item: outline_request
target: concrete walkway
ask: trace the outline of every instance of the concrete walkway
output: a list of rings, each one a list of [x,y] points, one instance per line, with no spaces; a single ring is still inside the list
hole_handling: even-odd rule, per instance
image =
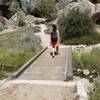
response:
[[[0,90],[0,100],[75,100],[76,95],[75,94],[76,91],[75,90],[76,84],[74,82],[70,82],[56,81],[43,81],[27,80],[15,80],[7,83],[3,86],[2,87]]]
[[[52,56],[50,54],[51,49],[47,49],[32,65],[26,69],[26,70],[19,78],[19,79],[30,80],[65,80],[65,71],[66,67],[67,55],[68,49],[67,47],[65,48],[60,48],[60,50],[59,55],[55,56],[55,58],[52,58]]]

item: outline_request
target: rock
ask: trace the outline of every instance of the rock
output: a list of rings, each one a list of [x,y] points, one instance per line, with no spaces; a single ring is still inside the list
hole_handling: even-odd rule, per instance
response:
[[[44,30],[44,33],[49,34],[52,32],[52,26],[47,26],[47,29]]]
[[[0,32],[4,30],[4,27],[2,23],[0,21]]]
[[[16,9],[20,9],[20,5],[18,1],[17,0],[13,0],[8,9],[9,10],[13,12],[14,13],[18,10]]]
[[[91,12],[89,14],[92,16],[95,11],[95,5],[89,1],[87,0],[78,0],[78,2],[74,2],[67,5],[66,6],[64,10],[64,14],[67,15],[71,9],[75,9],[77,8],[82,12],[84,12],[88,10]]]
[[[46,19],[44,18],[36,18],[35,24],[42,24],[46,22]]]
[[[100,3],[100,0],[89,0],[93,3],[96,4],[96,3]]]
[[[25,20],[25,15],[23,11],[19,10],[21,11],[19,11],[12,16],[9,20],[13,23],[14,26],[25,26],[25,23],[26,25],[24,18]]]
[[[32,15],[26,15],[25,18],[25,22],[28,24],[39,24],[47,22],[46,21],[46,19],[45,18],[41,18],[35,17]]]
[[[83,70],[83,72],[84,75],[89,75],[90,73],[91,72],[87,69]]]
[[[7,18],[10,18],[15,12],[16,14],[16,10],[19,9],[20,9],[21,6],[20,1],[21,0],[0,0],[0,9],[3,13],[3,16]]]
[[[97,3],[95,8],[95,12],[100,12],[100,3]]]
[[[22,7],[25,12],[31,12],[32,13],[34,9],[35,9],[38,4],[40,4],[41,0],[28,0],[24,1],[26,0],[21,0],[22,2]],[[29,3],[30,6],[28,6]]]
[[[64,7],[72,2],[75,2],[77,0],[59,0],[58,4],[57,2],[57,6],[59,9],[63,9]]]
[[[30,15],[26,15],[25,18],[25,20],[26,24],[35,23],[36,19],[35,17]]]
[[[34,26],[33,29],[34,29],[34,33],[42,32],[41,31],[41,27],[39,26]]]
[[[9,20],[2,16],[0,16],[0,32],[4,30],[5,29],[6,29],[13,24],[9,21]]]
[[[31,6],[33,10],[37,5],[41,3],[41,0],[31,0]]]
[[[95,9],[95,11],[93,15],[93,18],[97,24],[100,24],[100,3],[97,3]]]

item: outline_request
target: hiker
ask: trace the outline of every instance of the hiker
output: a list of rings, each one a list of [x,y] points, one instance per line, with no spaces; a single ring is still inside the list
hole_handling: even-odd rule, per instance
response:
[[[59,31],[58,32],[57,27],[54,23],[52,26],[52,29],[53,27],[51,34],[50,33],[51,41],[51,45],[53,49],[52,48],[53,51],[49,54],[53,56],[51,57],[54,57],[54,55],[58,55],[59,53],[59,44],[60,40]]]

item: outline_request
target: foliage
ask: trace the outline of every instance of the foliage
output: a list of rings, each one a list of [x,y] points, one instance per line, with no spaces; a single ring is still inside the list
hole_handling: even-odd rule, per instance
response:
[[[64,14],[61,18],[60,18],[58,22],[59,24],[59,29],[61,34],[60,34],[62,39],[64,40],[76,38],[79,38],[86,35],[92,34],[94,30],[94,24],[91,17],[89,16],[88,11],[84,12],[80,12],[79,9],[73,9],[68,13],[69,14],[65,16]]]
[[[37,6],[34,11],[34,14],[40,17],[44,17],[48,19],[49,20],[55,19],[57,17],[57,13],[56,4],[55,0],[41,0],[41,3],[38,5]]]
[[[34,30],[31,30],[34,28],[27,28],[23,29],[21,28],[16,31],[11,33],[6,33],[0,36],[0,47],[8,50],[14,52],[30,52],[34,50],[36,50],[36,48],[40,46],[40,38],[34,35]]]
[[[9,52],[9,51],[1,48],[0,51],[0,64],[12,65],[11,66],[13,67],[9,69],[14,70],[16,70],[17,69],[29,59],[35,55],[40,49],[41,48],[37,48],[37,50],[35,50],[32,52],[18,53]]]
[[[73,64],[74,68],[86,69],[93,70],[98,70],[100,73],[100,60],[99,62],[100,58],[100,49],[94,49],[92,52],[88,53],[82,53],[82,54],[74,52],[72,57],[73,59]]]
[[[91,100],[100,100],[100,80],[96,81],[95,85],[96,83],[96,88],[94,92],[92,94],[91,92],[90,99]]]
[[[21,28],[16,31],[11,33],[7,33],[0,35],[0,71],[1,71],[0,75],[0,79],[6,78],[4,77],[8,74],[6,73],[12,72],[16,70],[24,64],[31,58],[35,55],[40,51],[42,47],[40,45],[40,39],[34,35],[34,32],[30,31],[29,27],[27,30],[27,28],[23,29]]]
[[[16,14],[18,23],[18,26],[24,26],[25,24],[24,20],[24,16],[20,10],[18,9]]]
[[[68,45],[77,45],[82,44],[91,45],[95,44],[100,43],[100,35],[98,34],[94,34],[90,35],[86,35],[79,38],[77,37],[78,38],[67,39],[63,41],[63,44]]]
[[[5,72],[4,71],[0,69],[0,80],[5,78]]]

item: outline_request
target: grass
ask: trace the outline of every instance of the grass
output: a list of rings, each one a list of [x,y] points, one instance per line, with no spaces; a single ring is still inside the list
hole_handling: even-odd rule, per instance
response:
[[[17,29],[15,32],[7,33],[0,35],[0,79],[2,79],[8,76],[9,74],[10,73],[11,73],[17,70],[31,58],[39,52],[42,48],[40,45],[40,41],[41,42],[39,38],[33,34],[35,33],[33,32],[32,31],[28,29],[24,29],[20,28],[21,29]]]
[[[35,50],[36,51],[21,53],[13,53],[3,49],[0,49],[0,64],[2,64],[2,66],[0,68],[0,79],[5,78],[6,74],[6,73],[13,72],[17,70],[31,58],[38,53],[41,49],[41,47],[40,47]]]
[[[91,52],[89,53],[85,53],[79,54],[81,53],[74,52],[72,57],[73,61],[73,64],[74,68],[79,69],[77,68],[83,69],[96,70],[98,70],[100,73],[100,49],[95,49]]]
[[[0,69],[0,80],[4,79],[6,76],[5,75],[5,71]]]
[[[100,100],[100,80],[98,80],[97,82],[96,80],[95,86],[96,84],[96,88],[94,92],[90,94],[90,100]]]
[[[74,38],[66,40],[64,40],[63,44],[68,45],[80,45],[78,44],[90,45],[100,43],[100,35],[98,34],[91,34],[93,35],[89,35],[83,36],[79,38]]]

